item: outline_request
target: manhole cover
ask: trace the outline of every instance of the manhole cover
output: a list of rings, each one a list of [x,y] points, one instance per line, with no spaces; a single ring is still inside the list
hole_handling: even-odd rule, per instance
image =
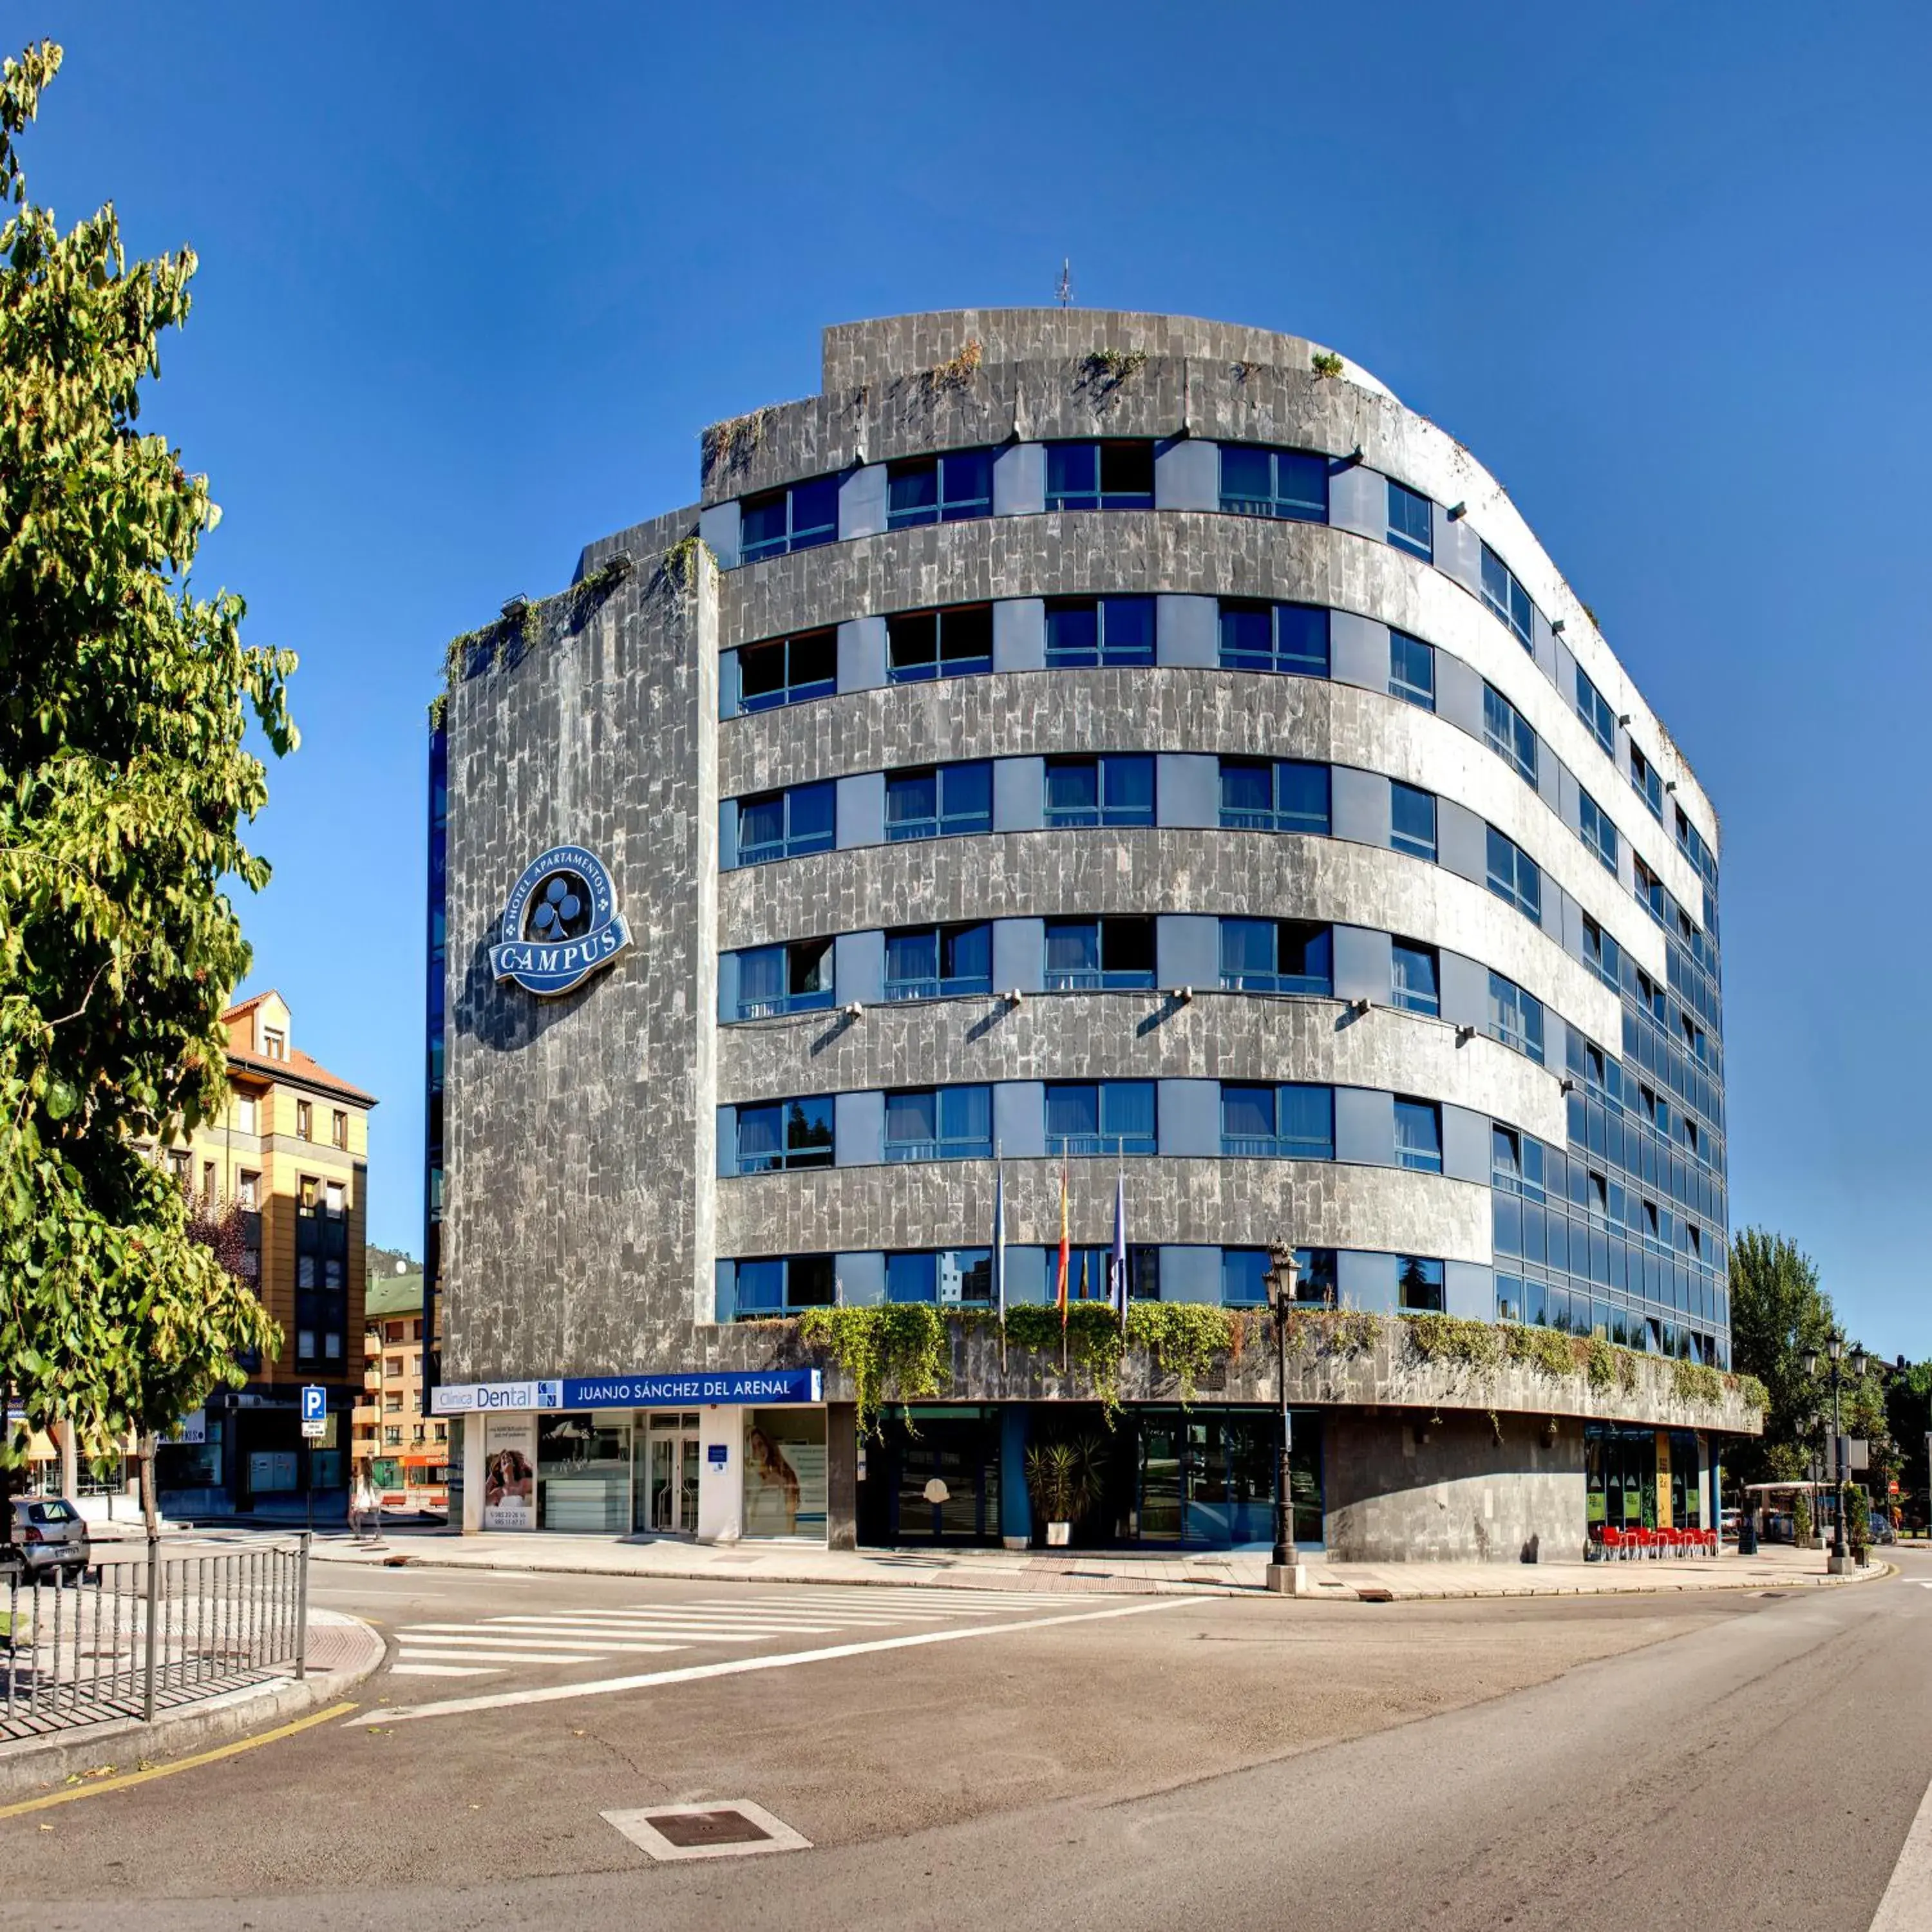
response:
[[[764,1808],[746,1799],[602,1813],[602,1816],[640,1849],[658,1862],[755,1855],[770,1852],[810,1848],[809,1841]]]

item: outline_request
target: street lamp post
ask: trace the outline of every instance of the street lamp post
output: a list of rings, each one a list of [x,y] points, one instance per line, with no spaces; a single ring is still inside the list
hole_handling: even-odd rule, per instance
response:
[[[1828,1335],[1826,1350],[1832,1399],[1835,1500],[1832,1559],[1834,1571],[1841,1570],[1847,1558],[1845,1535],[1846,1492],[1848,1480],[1847,1448],[1842,1429],[1840,1392],[1844,1377],[1845,1338],[1841,1330],[1834,1329]],[[1849,1366],[1851,1378],[1862,1378],[1864,1366],[1864,1351],[1854,1348]],[[1808,1352],[1804,1360],[1808,1373],[1816,1376],[1820,1362],[1816,1350]]]
[[[1292,1248],[1277,1246],[1270,1251],[1271,1265],[1267,1280],[1268,1297],[1274,1314],[1277,1346],[1277,1390],[1280,1412],[1274,1543],[1271,1562],[1275,1570],[1286,1571],[1294,1564],[1291,1470],[1292,1426],[1287,1376],[1287,1335],[1288,1317],[1296,1299],[1300,1268]]]

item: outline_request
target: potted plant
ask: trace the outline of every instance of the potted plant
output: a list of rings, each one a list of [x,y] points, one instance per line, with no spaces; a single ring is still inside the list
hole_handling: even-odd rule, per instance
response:
[[[1793,1539],[1795,1546],[1800,1550],[1808,1550],[1818,1546],[1814,1538],[1811,1508],[1806,1493],[1800,1490],[1796,1496],[1793,1510]]]
[[[1063,1442],[1035,1444],[1028,1450],[1025,1463],[1026,1482],[1034,1508],[1045,1520],[1046,1541],[1049,1547],[1068,1546],[1073,1522],[1094,1504],[1102,1491],[1102,1446],[1091,1439],[1079,1442]]]

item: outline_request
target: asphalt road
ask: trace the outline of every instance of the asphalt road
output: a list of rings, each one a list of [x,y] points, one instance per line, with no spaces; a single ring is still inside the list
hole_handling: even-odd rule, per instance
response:
[[[412,1928],[608,1923],[707,1928],[758,1927],[1242,1928],[1820,1928],[1869,1932],[1932,1775],[1932,1559],[1908,1553],[1900,1580],[1781,1597],[1732,1596],[1368,1606],[1230,1600],[996,1598],[937,1591],[827,1591],[417,1570],[320,1573],[316,1600],[373,1618],[392,1638],[392,1670],[364,1686],[355,1717],[144,1785],[0,1822],[0,1925]],[[604,1815],[750,1800],[812,1848],[690,1862],[655,1863]],[[1932,1926],[1932,1846],[1924,1892],[1894,1894],[1882,1932]]]

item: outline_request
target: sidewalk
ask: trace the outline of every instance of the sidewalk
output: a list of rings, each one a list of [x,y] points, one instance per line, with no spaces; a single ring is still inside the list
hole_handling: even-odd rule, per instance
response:
[[[1054,1553],[986,1550],[831,1551],[812,1544],[700,1545],[669,1538],[614,1538],[524,1532],[475,1534],[388,1528],[376,1544],[318,1534],[312,1552],[316,1562],[543,1572],[722,1582],[736,1581],[1036,1592],[1045,1597],[1077,1594],[1242,1595],[1264,1592],[1268,1555],[1261,1550],[1218,1551],[1188,1556],[1108,1552]],[[1374,1564],[1307,1560],[1310,1594],[1341,1600],[1373,1601],[1802,1588],[1826,1584],[1825,1553],[1780,1549],[1755,1556],[1539,1564],[1439,1562]],[[1866,1576],[1887,1574],[1886,1565],[1874,1562]]]
[[[152,1723],[124,1718],[74,1726],[0,1745],[0,1793],[26,1792],[74,1778],[171,1757],[291,1720],[334,1704],[382,1664],[386,1652],[386,1640],[369,1623],[344,1613],[311,1606],[307,1618],[306,1676],[297,1680],[290,1668],[266,1679],[222,1694],[158,1710]]]

